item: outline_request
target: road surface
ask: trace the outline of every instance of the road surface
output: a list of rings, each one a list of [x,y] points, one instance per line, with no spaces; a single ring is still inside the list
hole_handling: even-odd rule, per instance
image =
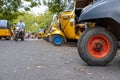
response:
[[[50,43],[43,40],[32,39],[28,39],[23,42],[20,41],[16,42],[12,40],[11,41],[1,40],[0,41],[0,80],[120,80],[120,53],[119,49],[117,55],[115,58],[108,66],[100,67],[94,66],[87,66],[80,58],[78,54],[76,45],[74,44],[68,44],[68,43],[61,46],[55,46]]]

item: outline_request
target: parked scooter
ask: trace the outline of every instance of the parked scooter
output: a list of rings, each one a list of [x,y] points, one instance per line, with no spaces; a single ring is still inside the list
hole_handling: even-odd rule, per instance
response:
[[[19,40],[17,39],[21,39],[21,41],[24,41],[24,29],[19,27],[20,26],[16,26],[14,34],[14,40],[17,41]]]

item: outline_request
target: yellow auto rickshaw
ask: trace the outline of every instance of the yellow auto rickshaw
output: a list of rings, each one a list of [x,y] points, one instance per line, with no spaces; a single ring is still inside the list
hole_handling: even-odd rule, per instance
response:
[[[44,37],[44,30],[42,29],[40,29],[37,34],[38,39],[40,39]]]
[[[64,40],[65,36],[62,30],[61,31],[60,18],[60,14],[58,15],[54,15],[53,18],[51,25],[50,36],[49,37],[49,41],[53,43],[53,44],[57,46],[61,45],[64,41],[65,39]]]
[[[94,27],[94,23],[88,23],[90,24],[86,23],[88,24],[84,23],[79,23],[78,20],[81,12],[83,8],[92,2],[94,0],[71,0],[71,2],[69,4],[62,13],[57,16],[59,16],[55,22],[54,21],[54,25],[57,27],[51,27],[53,28],[52,31],[51,35],[52,37],[51,41],[52,41],[54,45],[61,45],[62,43],[67,41],[68,40],[78,40],[81,35],[85,29],[86,27],[87,29],[88,25],[92,27],[93,25]]]
[[[62,11],[61,18],[61,26],[65,36],[66,36],[67,39],[77,39],[78,40],[82,33],[85,29],[87,27],[85,23],[79,23],[78,20],[80,16],[82,9],[86,6],[91,2],[93,1],[91,0],[72,0],[69,5],[68,5],[64,11],[63,13]]]
[[[5,38],[3,39],[10,40],[13,34],[10,28],[10,26],[7,20],[0,20],[0,39]]]
[[[43,39],[47,41],[49,41],[50,32],[51,28],[51,26],[47,27],[44,31],[44,35]]]

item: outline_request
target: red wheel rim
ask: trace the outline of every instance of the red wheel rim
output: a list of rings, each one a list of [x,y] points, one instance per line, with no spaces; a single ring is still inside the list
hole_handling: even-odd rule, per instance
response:
[[[91,56],[95,58],[102,58],[108,55],[110,50],[110,43],[109,39],[105,36],[101,34],[97,34],[99,35],[95,35],[91,38],[90,39],[88,42],[88,50]]]

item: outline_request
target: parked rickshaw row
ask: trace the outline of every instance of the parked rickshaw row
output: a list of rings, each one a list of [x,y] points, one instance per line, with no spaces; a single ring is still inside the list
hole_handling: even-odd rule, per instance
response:
[[[52,42],[55,45],[61,45],[62,43],[72,39],[74,39],[78,40],[78,52],[83,61],[85,61],[88,65],[97,66],[101,66],[106,65],[112,61],[115,56],[117,52],[117,49],[120,45],[118,44],[120,39],[120,17],[119,19],[120,13],[120,9],[119,11],[120,5],[120,0],[71,0],[71,2],[70,3],[62,13],[59,13],[57,17],[53,18],[53,22],[51,24],[45,32],[45,36],[44,38],[48,41]]]
[[[94,25],[94,23],[84,24],[86,23],[79,23],[78,19],[79,19],[82,9],[90,3],[90,0],[89,2],[84,0],[71,0],[71,1],[67,7],[66,6],[65,10],[57,15],[54,15],[53,18],[51,25],[46,29],[48,30],[45,30],[45,36],[44,38],[48,41],[52,42],[53,44],[58,46],[65,42],[69,41],[70,40],[78,40],[85,29],[85,27],[86,29],[88,24],[89,27],[93,27]]]

